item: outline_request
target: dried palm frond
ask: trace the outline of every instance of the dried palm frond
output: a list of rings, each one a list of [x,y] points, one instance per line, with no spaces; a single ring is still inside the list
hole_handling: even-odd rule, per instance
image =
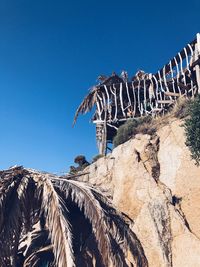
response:
[[[52,251],[53,251],[52,245],[50,245],[45,247],[44,247],[33,252],[25,261],[23,265],[23,267],[40,267],[42,263],[46,262],[44,263],[48,264],[49,262],[49,265],[47,266],[56,267],[55,263],[53,261],[53,255]],[[42,258],[42,262],[41,260]],[[51,262],[53,263],[50,263]]]
[[[137,237],[133,231],[131,231],[130,226],[133,222],[127,215],[123,213],[119,213],[117,210],[109,200],[109,199],[104,197],[99,191],[93,188],[91,190],[96,200],[100,203],[101,207],[105,212],[106,219],[108,220],[109,224],[113,226],[113,221],[114,223],[114,229],[113,233],[115,233],[117,239],[122,241],[120,242],[119,240],[120,246],[121,246],[123,251],[127,251],[129,249],[134,258],[136,266],[148,266],[147,260],[145,256],[144,255],[144,251]],[[125,221],[127,220],[128,222]]]
[[[125,261],[127,250],[130,249],[130,251],[133,255],[135,259],[136,266],[147,266],[147,261],[144,255],[144,252],[140,243],[135,234],[131,230],[129,226],[125,222],[122,214],[117,211],[106,197],[105,197],[96,189],[83,183],[76,181],[71,180],[66,183],[65,181],[59,183],[62,193],[64,190],[66,198],[70,198],[76,203],[80,210],[82,210],[86,218],[88,218],[92,226],[93,232],[98,244],[98,247],[103,261],[105,266],[109,266],[110,262],[112,262],[113,266],[127,266]]]
[[[46,220],[46,227],[48,228],[51,239],[53,246],[53,250],[55,257],[56,262],[58,267],[74,267],[74,261],[72,245],[72,238],[71,233],[70,226],[63,213],[67,210],[62,203],[63,201],[56,192],[50,180],[46,175],[43,176],[35,174],[33,179],[38,182],[37,186],[43,188],[42,205],[41,209],[44,213],[44,216]]]
[[[76,111],[73,123],[73,125],[75,124],[79,115],[80,114],[84,114],[88,112],[92,109],[95,104],[96,100],[96,93],[98,89],[97,87],[93,87],[90,91],[88,95],[83,99],[82,103],[81,103]]]
[[[34,183],[35,185],[36,196],[38,197],[37,201],[41,203],[41,210],[45,215],[45,222],[49,230],[57,267],[74,267],[73,259],[73,255],[71,241],[71,235],[70,228],[62,210],[62,200],[59,199],[50,180],[43,174],[34,173],[21,168],[18,175],[18,170],[10,170],[0,173],[1,179],[0,193],[2,191],[1,198],[0,213],[2,224],[2,229],[0,233],[1,260],[2,264],[1,266],[13,266],[17,256],[17,248],[18,248],[21,231],[25,229],[25,224],[28,218],[24,218],[28,208],[26,205],[26,191],[30,182]],[[10,196],[9,200],[6,196],[7,191]],[[11,188],[13,188],[13,183],[15,186],[11,193]],[[3,220],[6,215],[6,221]],[[10,185],[9,182],[9,176],[10,178]],[[34,206],[34,199],[33,204]]]
[[[103,196],[98,190],[90,186],[80,182],[72,180],[68,180],[57,176],[19,167],[0,172],[0,267],[10,267],[17,266],[19,257],[21,259],[19,267],[36,267],[48,261],[49,266],[58,267],[89,266],[93,267],[95,261],[96,267],[111,266],[128,267],[127,254],[129,251],[134,257],[133,263],[138,267],[144,267],[148,266],[147,261],[140,243],[136,236],[125,221],[123,215],[115,209],[108,199]],[[40,226],[34,234],[28,245],[22,237],[28,235],[36,223]],[[82,223],[81,236],[76,234],[78,221],[81,216]],[[81,237],[85,230],[84,225],[87,226],[88,233],[81,242],[77,236]],[[24,245],[20,246],[20,240]]]
[[[0,174],[1,178],[0,191],[0,216],[1,220],[0,233],[0,249],[2,256],[0,259],[1,265],[2,267],[7,266],[16,266],[15,260],[17,256],[18,244],[20,239],[22,224],[26,224],[26,217],[23,211],[24,202],[23,195],[23,191],[26,190],[28,182],[26,175],[27,174],[26,170],[22,170],[20,167],[13,170],[13,174],[10,178],[10,172],[8,171]]]
[[[13,170],[13,173],[12,170],[12,169],[7,171],[1,171],[0,174],[1,179],[0,182],[0,207],[1,211],[0,218],[0,234],[2,231],[2,227],[4,227],[5,219],[5,215],[8,208],[7,203],[16,191],[22,178],[23,178],[23,172],[21,168],[19,167]],[[12,175],[10,175],[11,173],[12,172]]]

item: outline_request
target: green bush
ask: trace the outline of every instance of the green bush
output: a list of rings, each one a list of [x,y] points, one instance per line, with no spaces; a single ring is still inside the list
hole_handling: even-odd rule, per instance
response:
[[[155,132],[151,125],[152,119],[150,116],[140,117],[142,118],[131,119],[127,120],[122,126],[120,126],[115,137],[114,136],[113,143],[114,147],[116,147],[121,144],[127,141],[132,137],[138,133],[151,134],[154,132]]]
[[[200,97],[198,94],[198,96],[194,101],[190,103],[189,108],[189,118],[185,120],[184,126],[186,135],[186,144],[189,148],[191,152],[191,156],[195,161],[196,165],[199,165],[200,163]]]
[[[73,175],[79,172],[84,170],[89,164],[89,163],[86,159],[84,155],[77,155],[79,156],[75,157],[74,162],[75,163],[79,166],[75,167],[76,166],[70,166],[70,168],[69,173]]]
[[[74,159],[74,163],[78,164],[81,168],[82,167],[86,165],[86,166],[90,164],[89,163],[86,159],[84,155],[80,155],[76,156],[76,158]]]
[[[133,119],[134,120],[128,120],[121,126],[119,128],[116,135],[113,140],[113,144],[115,148],[116,147],[121,144],[125,142],[131,138],[134,134],[134,131],[137,126],[138,125],[137,120]]]

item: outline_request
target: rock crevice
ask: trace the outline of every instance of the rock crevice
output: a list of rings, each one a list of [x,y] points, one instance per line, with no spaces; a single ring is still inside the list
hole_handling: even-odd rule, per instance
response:
[[[138,162],[142,162],[144,166],[147,171],[155,180],[156,181],[158,181],[160,174],[160,165],[159,163],[157,154],[159,149],[159,138],[157,135],[153,135],[155,136],[150,137],[150,139],[146,146],[145,146],[143,151],[140,152],[135,149],[135,153],[136,153],[138,158]]]

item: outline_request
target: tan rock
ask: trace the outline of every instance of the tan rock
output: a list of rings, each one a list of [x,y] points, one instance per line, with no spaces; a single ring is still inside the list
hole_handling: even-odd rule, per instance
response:
[[[101,188],[106,194],[112,198],[115,205],[134,220],[134,224],[133,229],[142,244],[149,263],[149,267],[196,267],[200,266],[200,228],[199,224],[200,220],[200,168],[197,168],[190,157],[190,153],[185,145],[184,129],[180,126],[182,122],[175,120],[171,120],[170,123],[164,126],[157,132],[157,136],[152,137],[148,135],[138,135],[133,139],[118,147],[110,154],[91,165],[87,169],[89,174],[79,178]]]
[[[200,199],[200,168],[194,165],[194,161],[191,160],[190,153],[188,149],[185,145],[184,127],[179,127],[184,123],[176,120],[164,127],[159,130],[158,134],[160,138],[160,148],[158,152],[158,158],[160,165],[160,175],[159,180],[165,184],[180,201],[181,208],[186,218],[191,230],[200,238],[200,229],[199,225],[200,217],[200,205],[199,207]]]

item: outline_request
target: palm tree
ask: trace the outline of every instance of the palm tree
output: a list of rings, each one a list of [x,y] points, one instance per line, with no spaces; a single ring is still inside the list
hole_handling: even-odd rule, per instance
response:
[[[129,226],[130,221],[127,216],[117,211],[108,199],[103,196],[96,188],[78,181],[56,176],[48,173],[42,173],[34,170],[26,169],[20,166],[11,168],[0,172],[0,267],[71,267],[78,266],[85,267],[94,266],[98,267],[109,266],[129,266],[146,267],[148,264],[142,247],[136,236],[131,230]]]

